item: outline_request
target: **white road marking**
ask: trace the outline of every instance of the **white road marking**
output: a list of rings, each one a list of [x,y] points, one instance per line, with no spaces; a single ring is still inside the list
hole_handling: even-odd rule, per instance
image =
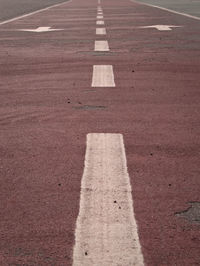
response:
[[[102,11],[102,8],[98,7],[97,9],[98,11]]]
[[[137,225],[133,209],[132,192],[129,176],[127,169],[126,156],[122,134],[102,134],[95,133],[87,135],[87,146],[85,158],[85,165],[81,185],[80,208],[76,224],[75,240],[75,244],[73,252],[73,266],[114,266],[118,265],[129,266],[143,266],[144,262],[139,239]]]
[[[176,14],[191,18],[193,19],[200,20],[200,17],[195,16],[182,12],[180,12],[166,8],[158,6],[145,3],[138,2],[134,0],[130,0],[131,2],[135,2],[139,4],[150,6],[156,8],[166,11]]]
[[[167,25],[154,25],[150,26],[140,26],[136,28],[145,28],[143,29],[150,28],[154,28],[160,31],[168,31],[173,30],[170,28],[174,28],[183,27],[181,26]]]
[[[103,19],[103,15],[97,15],[97,17],[95,18],[99,19]]]
[[[103,12],[102,11],[98,11],[97,14],[98,15],[103,15]]]
[[[107,41],[95,41],[95,51],[109,51],[109,46]]]
[[[94,65],[93,68],[92,85],[92,87],[115,87],[114,76],[113,69],[112,65]]]
[[[104,21],[96,21],[96,24],[99,25],[104,25]]]
[[[47,7],[33,12],[25,14],[21,16],[16,17],[2,22],[0,22],[0,25],[3,25],[17,20],[22,19],[26,17],[31,16],[38,13],[48,10],[55,7],[70,3],[71,1],[72,3],[72,0],[68,0],[70,1],[67,1],[63,3],[58,4]]]
[[[51,27],[39,27],[35,29],[20,29],[17,31],[21,31],[34,32],[39,33],[44,32],[59,31],[64,30],[62,29],[51,29]]]
[[[104,28],[96,28],[96,35],[106,35],[106,29]]]

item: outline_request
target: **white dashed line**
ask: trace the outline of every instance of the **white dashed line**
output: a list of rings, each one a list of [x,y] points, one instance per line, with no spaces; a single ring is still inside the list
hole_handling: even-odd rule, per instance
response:
[[[135,217],[133,209],[132,192],[129,175],[127,169],[126,156],[122,134],[96,134],[88,134],[87,139],[87,145],[84,171],[81,184],[80,209],[76,224],[75,240],[75,244],[73,252],[73,266],[112,266],[121,265],[125,266],[129,265],[142,266],[144,265]]]
[[[103,19],[103,15],[97,15],[97,19]]]
[[[95,41],[95,51],[109,51],[109,46],[107,41]]]
[[[92,85],[92,87],[115,87],[114,76],[113,69],[112,65],[94,65],[93,68]]]
[[[104,28],[96,28],[96,35],[106,35],[106,29]]]
[[[99,25],[104,25],[104,21],[96,21],[96,24]]]

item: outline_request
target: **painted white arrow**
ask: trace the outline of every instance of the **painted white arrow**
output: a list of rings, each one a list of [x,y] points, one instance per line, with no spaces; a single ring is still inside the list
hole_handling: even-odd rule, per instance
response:
[[[18,31],[22,31],[35,32],[39,33],[44,32],[57,31],[64,30],[62,29],[51,29],[51,27],[39,27],[35,29],[21,29]]]
[[[183,27],[181,26],[167,25],[154,25],[150,26],[141,26],[137,28],[145,28],[143,29],[148,28],[154,28],[160,31],[168,31],[173,30],[171,28]]]

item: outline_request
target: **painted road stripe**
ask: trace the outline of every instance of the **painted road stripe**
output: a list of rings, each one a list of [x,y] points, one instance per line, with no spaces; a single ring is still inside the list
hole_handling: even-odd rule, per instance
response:
[[[104,25],[104,21],[96,21],[96,24],[99,25]]]
[[[97,19],[103,19],[103,15],[97,15]]]
[[[149,6],[160,9],[166,11],[176,14],[191,18],[193,19],[200,20],[200,17],[195,16],[182,12],[180,12],[173,10],[158,6],[145,3],[138,2],[134,0],[129,0],[132,2],[137,3],[143,5]]]
[[[99,35],[105,35],[106,33],[106,29],[104,28],[96,28],[96,34]]]
[[[113,69],[112,65],[94,65],[93,68],[92,85],[92,87],[115,87],[114,76]]]
[[[109,46],[107,41],[95,41],[95,51],[109,51]]]
[[[103,12],[102,11],[98,11],[97,14],[98,15],[103,15]]]
[[[0,22],[0,25],[3,25],[17,20],[22,19],[26,17],[31,16],[38,13],[48,10],[52,8],[56,7],[72,2],[72,0],[71,0],[58,4],[47,7],[33,12],[25,14],[21,16],[16,17],[5,21]]]
[[[112,266],[121,265],[126,266],[130,265],[140,266],[144,265],[139,238],[137,231],[137,225],[133,209],[132,192],[127,167],[125,151],[122,134],[100,134],[96,133],[87,135],[87,145],[84,171],[81,184],[80,209],[76,224],[75,240],[75,244],[73,252],[73,266]]]

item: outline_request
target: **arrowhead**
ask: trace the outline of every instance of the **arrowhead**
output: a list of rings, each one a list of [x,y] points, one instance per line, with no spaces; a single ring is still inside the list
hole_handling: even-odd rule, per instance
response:
[[[160,31],[168,31],[173,30],[170,28],[183,27],[181,26],[167,25],[154,25],[150,26],[142,26],[138,28],[154,28]]]
[[[39,33],[44,32],[57,31],[64,30],[62,29],[51,29],[51,27],[39,27],[35,29],[20,29],[19,31],[36,32]]]

